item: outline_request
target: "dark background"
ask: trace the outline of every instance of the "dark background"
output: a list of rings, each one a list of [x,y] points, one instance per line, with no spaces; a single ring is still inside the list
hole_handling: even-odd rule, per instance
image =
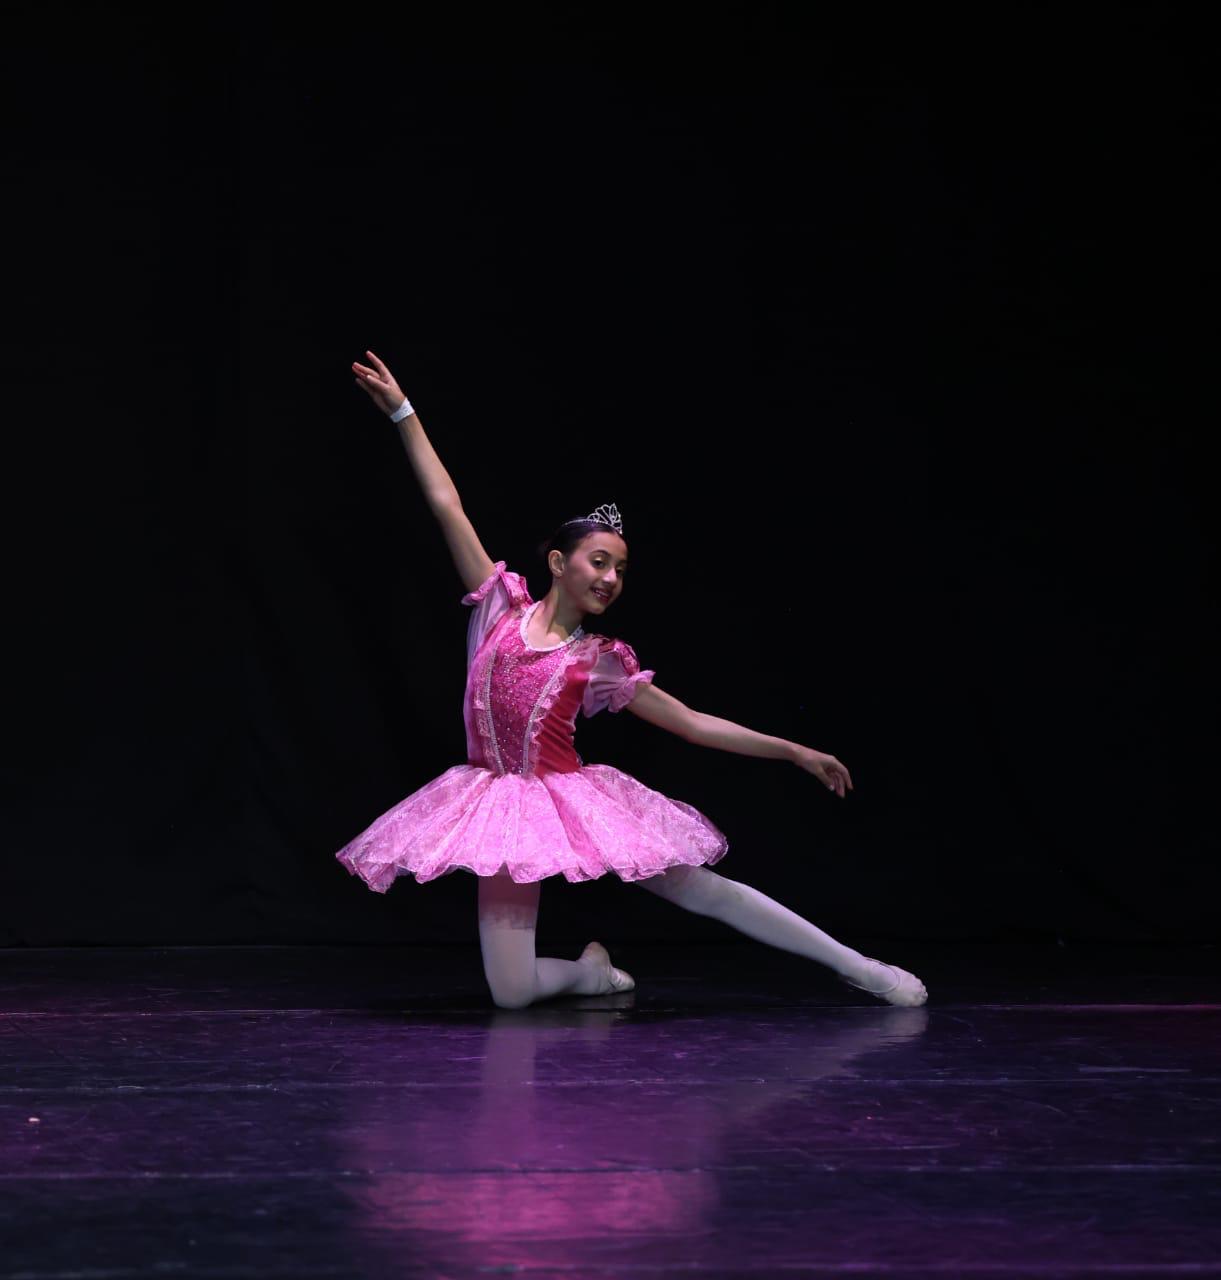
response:
[[[578,722],[577,748],[707,812],[731,840],[719,871],[769,892],[833,932],[912,939],[1207,940],[1215,933],[1216,619],[1211,426],[1201,369],[1212,313],[1206,41],[1175,9],[863,10],[855,21],[787,5],[370,11],[184,8],[159,18],[52,8],[12,20],[3,53],[8,182],[6,266],[8,797],[0,944],[476,941],[473,878],[463,873],[374,895],[334,861],[333,853],[399,799],[465,757],[461,717],[466,621],[461,585],[395,432],[353,384],[348,365],[370,347],[386,360],[417,408],[491,555],[548,587],[532,547],[558,522],[613,500],[623,513],[632,562],[627,593],[597,628],[631,642],[659,685],[697,708],[837,754],[856,782],[845,802],[791,765],[692,747],[627,713]],[[539,939],[730,937],[731,933],[610,877],[544,887]]]

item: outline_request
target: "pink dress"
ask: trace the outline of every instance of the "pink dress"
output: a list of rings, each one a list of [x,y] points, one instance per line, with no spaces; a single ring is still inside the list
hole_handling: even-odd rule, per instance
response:
[[[627,882],[652,876],[675,864],[713,864],[727,852],[728,839],[696,808],[665,796],[609,764],[584,764],[573,747],[576,715],[620,711],[655,673],[641,668],[630,645],[577,628],[566,642],[538,650],[526,640],[527,622],[539,605],[530,598],[525,579],[499,561],[490,577],[460,602],[473,608],[468,630],[464,715],[468,761],[446,771],[390,808],[335,855],[342,864],[376,892],[385,892],[397,876],[410,873],[421,883],[460,869],[484,876],[506,871],[518,883],[560,874],[575,883],[612,872]]]

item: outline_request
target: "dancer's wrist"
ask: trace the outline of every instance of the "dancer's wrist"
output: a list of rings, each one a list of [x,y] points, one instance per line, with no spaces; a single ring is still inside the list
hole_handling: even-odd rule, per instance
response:
[[[397,408],[387,411],[387,415],[392,422],[398,423],[412,414],[414,410],[408,398],[404,396],[401,403]]]

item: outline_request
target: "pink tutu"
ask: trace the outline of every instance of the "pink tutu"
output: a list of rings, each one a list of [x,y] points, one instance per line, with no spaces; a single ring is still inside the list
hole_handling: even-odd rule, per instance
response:
[[[717,862],[727,851],[728,841],[712,822],[691,805],[671,799],[610,765],[589,763],[576,770],[496,774],[488,768],[467,763],[454,766],[392,807],[335,855],[341,863],[376,892],[385,892],[397,876],[409,873],[422,883],[460,869],[486,877],[506,870],[515,882],[533,882],[558,874],[573,882],[590,880],[611,872],[627,882],[649,877],[677,864],[706,865]]]

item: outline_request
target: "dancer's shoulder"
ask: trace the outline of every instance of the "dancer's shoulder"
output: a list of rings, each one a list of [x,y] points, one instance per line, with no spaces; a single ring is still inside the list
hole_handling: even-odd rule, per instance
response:
[[[595,656],[582,704],[584,713],[588,717],[607,707],[614,713],[631,701],[638,686],[643,683],[651,683],[654,675],[652,670],[642,671],[639,661],[632,646],[622,639],[595,635]]]
[[[507,568],[505,560],[495,562],[492,573],[476,588],[461,598],[461,604],[473,606],[479,604],[491,593],[497,592],[502,593],[507,603],[516,605],[533,603],[526,580],[523,576]]]
[[[616,661],[632,672],[639,669],[639,662],[634,648],[625,640],[621,638],[595,634],[594,638],[598,644],[598,655],[600,661],[605,660]]]

